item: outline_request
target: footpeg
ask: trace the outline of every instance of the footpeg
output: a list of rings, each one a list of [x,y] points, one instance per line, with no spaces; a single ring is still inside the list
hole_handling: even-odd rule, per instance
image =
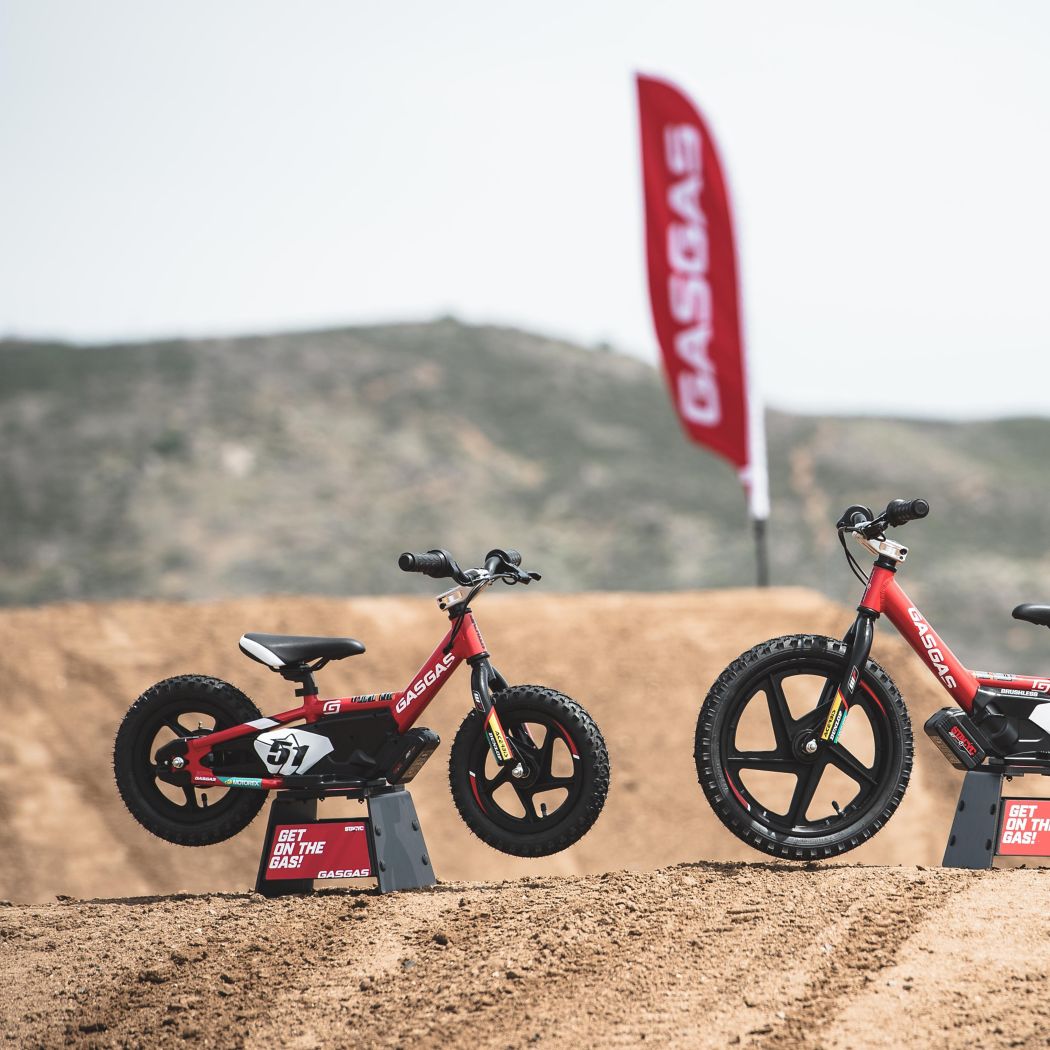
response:
[[[925,723],[924,730],[943,755],[955,768],[966,771],[979,768],[988,753],[988,745],[972,721],[965,712],[957,708],[945,708],[933,714]]]

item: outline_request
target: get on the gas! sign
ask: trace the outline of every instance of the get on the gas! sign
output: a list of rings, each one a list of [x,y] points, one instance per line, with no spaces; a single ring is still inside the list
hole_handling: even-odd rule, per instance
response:
[[[997,850],[997,854],[1005,856],[1050,856],[1050,799],[1004,798]]]
[[[373,870],[369,847],[366,820],[338,820],[278,825],[275,829],[265,871],[265,880],[295,879],[300,880],[314,880],[373,877]]]

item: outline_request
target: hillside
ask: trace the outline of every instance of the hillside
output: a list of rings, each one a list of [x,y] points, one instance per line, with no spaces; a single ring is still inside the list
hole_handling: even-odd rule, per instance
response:
[[[647,365],[614,353],[587,350],[525,333],[447,321],[233,339],[90,347],[0,342],[0,604],[139,597],[195,599],[282,592],[336,595],[413,591],[417,584],[394,567],[400,550],[444,545],[473,559],[493,545],[518,545],[547,576],[546,586],[558,590],[665,590],[748,585],[753,579],[752,545],[734,472],[682,439],[658,374]],[[799,417],[769,414],[774,515],[770,535],[773,582],[806,585],[853,605],[857,592],[836,545],[832,524],[845,504],[921,494],[931,500],[932,517],[906,532],[914,553],[904,583],[969,664],[1032,671],[1050,664],[1050,635],[1009,620],[1008,609],[1022,600],[1050,600],[1050,557],[1044,549],[1045,459],[1050,420],[1020,420],[959,424]]]
[[[116,727],[134,698],[152,682],[176,673],[211,673],[239,685],[266,714],[294,706],[288,683],[238,653],[237,640],[245,630],[355,635],[367,643],[368,653],[325,668],[318,680],[327,697],[398,687],[408,681],[444,629],[443,617],[428,598],[272,598],[196,604],[127,602],[65,605],[0,612],[0,674],[6,686],[0,697],[0,818],[5,836],[0,898],[36,903],[60,894],[84,897],[243,890],[254,884],[263,818],[225,844],[196,850],[172,846],[146,833],[126,812],[113,784],[110,759]],[[694,860],[763,860],[724,829],[700,794],[692,758],[695,721],[706,690],[729,660],[762,639],[803,630],[840,635],[852,618],[849,610],[801,588],[634,595],[618,593],[567,595],[525,593],[520,588],[479,601],[476,612],[497,665],[511,681],[553,684],[582,702],[602,727],[612,759],[612,784],[607,807],[591,832],[574,848],[545,860],[527,861],[499,854],[472,836],[455,811],[447,785],[448,748],[470,705],[468,682],[458,672],[422,719],[444,741],[412,787],[436,873],[444,881],[510,878],[526,875],[593,874],[624,868],[639,871]],[[902,642],[887,636],[877,639],[876,654],[907,697],[916,735],[916,767],[904,802],[888,826],[848,860],[880,864],[936,864],[942,855],[961,779],[920,731],[925,718],[948,699]],[[357,804],[332,801],[321,807],[323,817],[357,813]]]

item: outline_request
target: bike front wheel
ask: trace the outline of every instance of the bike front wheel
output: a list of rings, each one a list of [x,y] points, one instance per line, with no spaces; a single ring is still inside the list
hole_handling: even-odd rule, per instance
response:
[[[609,761],[606,745],[596,724],[580,705],[563,694],[541,686],[524,685],[504,689],[496,695],[495,706],[509,745],[525,770],[521,778],[512,777],[510,765],[499,765],[491,753],[482,715],[475,710],[463,721],[451,748],[449,772],[451,793],[463,820],[480,839],[504,853],[524,857],[544,856],[560,852],[577,842],[593,825],[603,808],[609,785]]]
[[[837,732],[829,732],[835,694],[845,672],[848,650],[843,642],[822,636],[794,635],[767,641],[746,652],[722,672],[705,699],[697,724],[694,754],[700,785],[717,816],[742,842],[775,856],[802,861],[836,856],[860,846],[882,828],[898,807],[909,780],[914,756],[910,720],[901,695],[887,673],[874,661],[868,660]]]

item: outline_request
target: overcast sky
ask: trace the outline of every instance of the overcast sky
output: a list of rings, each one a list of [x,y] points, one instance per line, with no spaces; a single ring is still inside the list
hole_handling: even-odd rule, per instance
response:
[[[0,334],[92,341],[189,334],[235,333],[454,314],[466,320],[508,323],[593,344],[602,340],[656,361],[646,286],[633,71],[642,70],[675,80],[698,101],[719,141],[736,207],[748,339],[759,383],[771,405],[790,409],[940,415],[1050,413],[1048,248],[1050,225],[1050,6],[1044,3],[569,3],[366,3],[245,0],[0,0]]]

